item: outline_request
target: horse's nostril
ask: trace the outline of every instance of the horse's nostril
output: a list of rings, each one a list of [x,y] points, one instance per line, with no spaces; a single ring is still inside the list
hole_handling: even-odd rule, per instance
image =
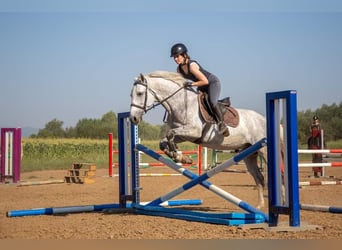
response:
[[[133,124],[137,124],[139,120],[136,116],[132,116],[131,115],[130,120]]]

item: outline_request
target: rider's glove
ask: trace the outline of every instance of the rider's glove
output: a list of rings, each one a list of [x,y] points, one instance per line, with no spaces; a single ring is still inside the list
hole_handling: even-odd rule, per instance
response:
[[[184,83],[184,87],[192,87],[192,82],[191,81],[187,81]]]

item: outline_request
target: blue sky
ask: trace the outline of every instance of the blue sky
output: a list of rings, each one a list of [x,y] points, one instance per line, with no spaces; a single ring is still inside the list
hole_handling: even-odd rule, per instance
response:
[[[146,73],[156,70],[175,71],[176,65],[169,56],[170,47],[177,42],[185,42],[192,58],[198,60],[203,67],[217,75],[222,83],[221,97],[230,96],[234,107],[253,109],[265,115],[265,92],[293,89],[297,91],[298,111],[318,109],[323,105],[339,104],[342,100],[342,4],[338,1],[270,1],[221,1],[217,0],[205,1],[185,0],[161,1],[118,1],[100,0],[56,1],[0,0],[0,127],[28,127],[43,128],[45,124],[55,118],[64,122],[64,127],[74,126],[82,118],[99,118],[108,111],[121,112],[129,111],[130,93],[134,77],[141,73]],[[162,124],[163,108],[158,108],[147,113],[145,120],[153,124]]]

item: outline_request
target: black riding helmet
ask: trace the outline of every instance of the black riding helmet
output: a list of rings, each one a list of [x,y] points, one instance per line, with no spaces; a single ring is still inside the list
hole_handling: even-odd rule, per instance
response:
[[[182,54],[187,53],[188,50],[187,49],[185,45],[181,43],[176,43],[178,44],[173,45],[171,49],[171,53],[170,57],[172,57]]]
[[[318,120],[320,118],[316,115],[314,115],[313,118],[313,120]]]

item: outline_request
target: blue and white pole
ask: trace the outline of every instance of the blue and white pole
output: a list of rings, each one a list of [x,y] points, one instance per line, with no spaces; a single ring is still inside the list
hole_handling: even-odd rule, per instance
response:
[[[225,162],[204,174],[199,176],[186,169],[181,167],[169,159],[163,157],[159,154],[143,145],[139,144],[136,145],[136,149],[143,152],[153,158],[161,162],[170,167],[174,170],[178,172],[192,180],[184,185],[168,194],[157,199],[147,204],[149,206],[153,205],[157,205],[167,200],[198,184],[204,187],[228,201],[234,204],[244,210],[251,213],[255,213],[262,214],[267,222],[269,216],[262,211],[258,209],[227,192],[218,187],[206,180],[225,169],[235,164],[254,152],[258,150],[265,145],[266,139],[264,138],[252,146],[243,151],[231,159]]]

